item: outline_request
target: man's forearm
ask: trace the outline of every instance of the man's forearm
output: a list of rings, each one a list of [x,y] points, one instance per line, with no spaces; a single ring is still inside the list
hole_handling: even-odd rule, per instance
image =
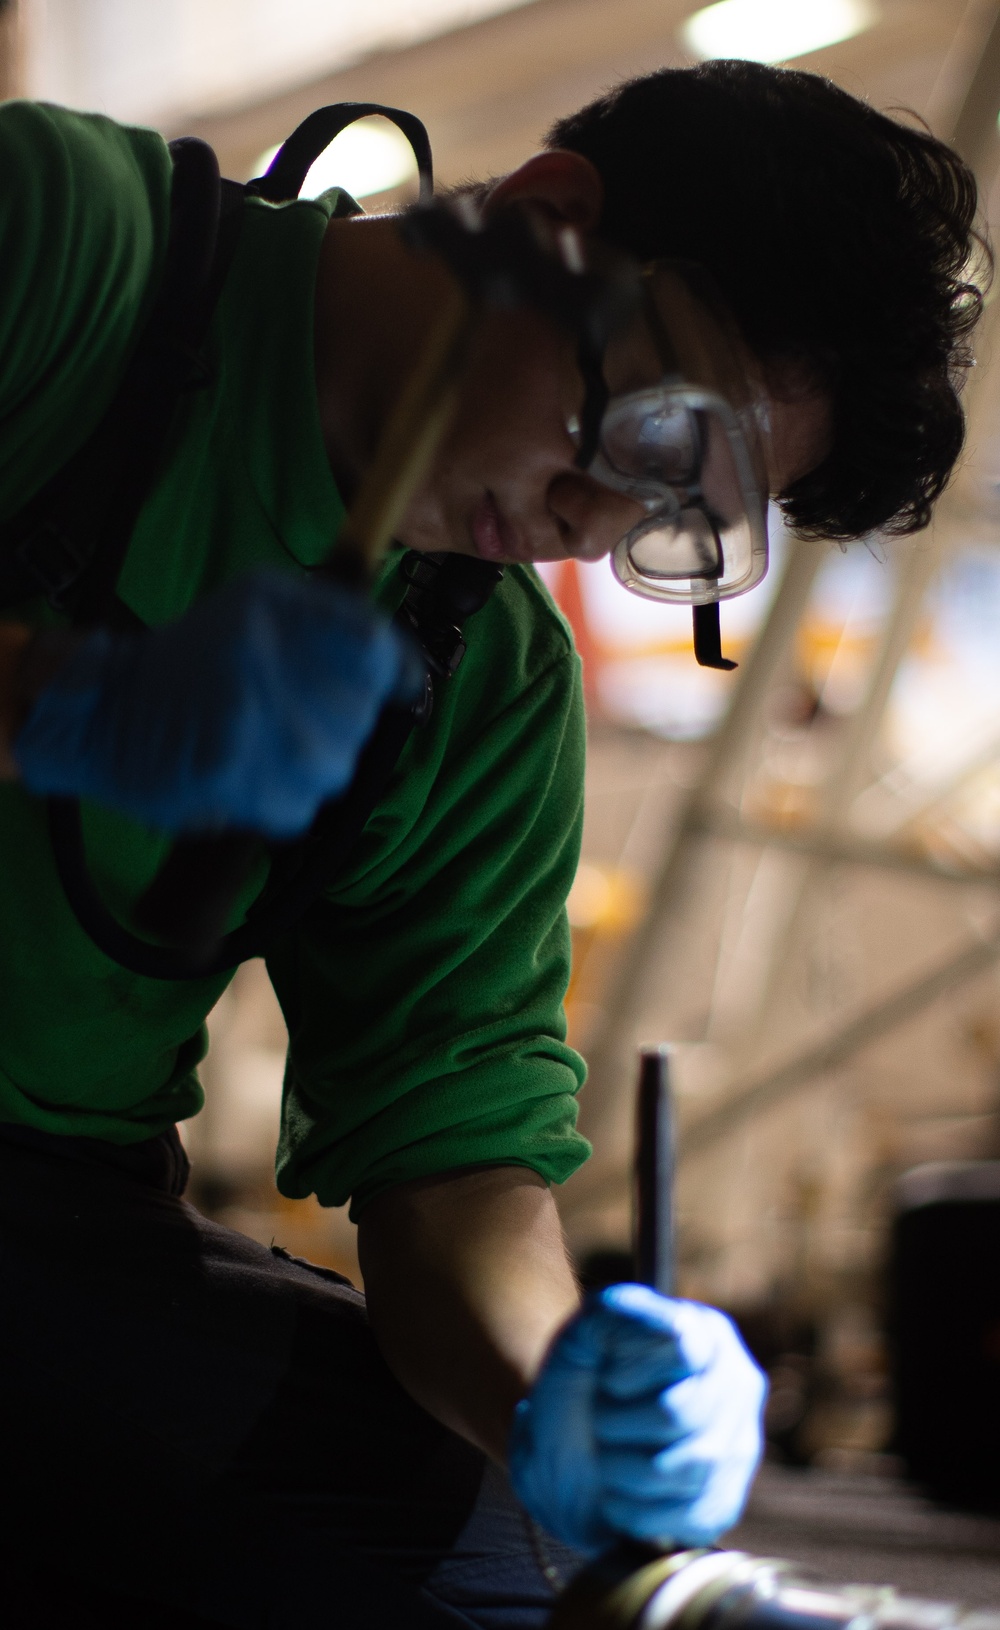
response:
[[[555,1332],[578,1306],[579,1296],[552,1196],[541,1178],[524,1168],[496,1167],[404,1185],[377,1199],[363,1215],[359,1229],[359,1252],[374,1332],[388,1363],[407,1390],[431,1413],[501,1462],[504,1458],[513,1407],[531,1385]]]

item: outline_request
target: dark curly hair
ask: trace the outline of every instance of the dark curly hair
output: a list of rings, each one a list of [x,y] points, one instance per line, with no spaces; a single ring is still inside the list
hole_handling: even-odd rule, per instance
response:
[[[974,229],[977,195],[973,174],[952,150],[926,132],[883,116],[819,76],[742,61],[712,61],[692,69],[667,69],[627,83],[552,127],[545,145],[572,149],[594,162],[606,186],[598,235],[644,259],[675,258],[704,265],[725,298],[748,344],[779,383],[783,363],[797,364],[832,400],[833,442],[824,462],[781,494],[781,507],[800,536],[849,540],[879,529],[903,535],[924,527],[961,451],[965,425],[958,394],[991,263],[988,249]]]

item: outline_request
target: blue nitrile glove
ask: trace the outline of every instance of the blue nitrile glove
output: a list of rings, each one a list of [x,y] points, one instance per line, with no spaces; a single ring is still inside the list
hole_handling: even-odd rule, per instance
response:
[[[306,829],[322,800],[341,791],[351,779],[357,756],[388,697],[414,695],[424,676],[415,649],[360,596],[322,579],[304,580],[272,570],[258,570],[227,583],[171,624],[134,634],[89,633],[39,694],[12,746],[25,785],[34,793],[84,796],[165,831],[243,828],[281,839]]]
[[[708,1306],[665,1298],[643,1285],[621,1284],[595,1294],[558,1334],[531,1392],[517,1407],[510,1440],[510,1472],[514,1490],[531,1515],[554,1536],[588,1554],[623,1536],[662,1545],[707,1546],[738,1520],[762,1450],[761,1415],[767,1385],[728,1318]]]

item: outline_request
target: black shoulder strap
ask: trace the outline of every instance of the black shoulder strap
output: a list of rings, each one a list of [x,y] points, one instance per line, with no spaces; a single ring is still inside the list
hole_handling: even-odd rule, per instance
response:
[[[404,110],[372,102],[345,102],[321,107],[308,116],[285,141],[273,159],[265,175],[248,182],[248,191],[271,202],[283,202],[297,197],[315,160],[344,129],[368,116],[379,115],[395,125],[407,139],[414,154],[419,176],[421,202],[429,201],[433,194],[433,174],[431,148],[426,128],[417,116]]]

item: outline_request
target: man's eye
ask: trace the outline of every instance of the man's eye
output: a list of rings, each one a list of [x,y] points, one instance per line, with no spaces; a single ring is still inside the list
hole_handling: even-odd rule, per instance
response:
[[[668,480],[688,480],[698,465],[700,450],[700,435],[697,415],[686,408],[671,407],[649,415],[643,421],[638,438],[638,446],[650,465],[658,459]]]
[[[610,463],[621,473],[633,478],[682,485],[689,484],[695,477],[700,459],[701,439],[697,414],[682,403],[669,403],[651,407],[647,399],[623,404],[610,415],[602,436],[602,447]]]

